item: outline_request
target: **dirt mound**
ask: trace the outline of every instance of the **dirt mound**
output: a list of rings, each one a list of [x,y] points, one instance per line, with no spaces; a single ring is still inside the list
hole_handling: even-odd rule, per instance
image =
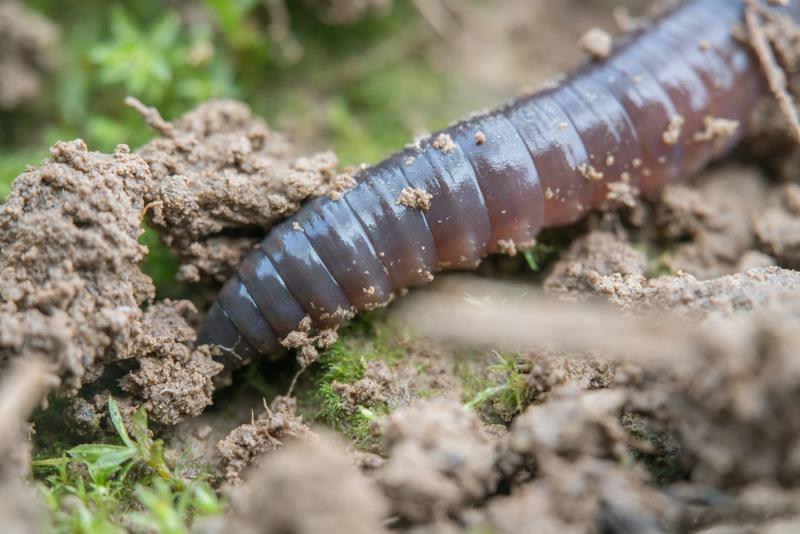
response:
[[[222,371],[223,365],[212,360],[209,347],[205,346],[191,350],[197,333],[186,321],[187,314],[197,314],[194,306],[188,301],[174,302],[167,300],[150,306],[145,313],[142,322],[143,333],[137,341],[136,357],[138,368],[121,379],[120,384],[122,388],[144,402],[151,417],[164,424],[175,425],[187,417],[197,416],[212,403],[213,384],[211,379]]]
[[[573,298],[586,298],[591,295],[606,298],[619,303],[635,299],[645,281],[646,258],[644,254],[634,249],[623,239],[613,234],[602,231],[595,231],[574,241],[553,268],[544,285],[546,291]]]
[[[52,56],[53,48],[59,37],[59,31],[52,22],[32,11],[23,4],[14,0],[5,0],[0,3],[0,109],[12,110],[22,105],[36,101],[40,96],[44,74],[53,68],[54,60]]]
[[[141,305],[154,297],[153,283],[137,268],[147,250],[137,241],[142,232],[140,222],[144,207],[144,196],[151,186],[151,174],[145,162],[121,144],[112,156],[88,151],[85,144],[79,140],[67,143],[57,143],[51,151],[52,159],[20,175],[0,213],[0,344],[0,359],[7,360],[21,356],[47,359],[56,362],[69,387],[76,388],[100,375],[104,363],[129,356],[134,352],[137,338],[143,334]]]
[[[198,415],[211,401],[212,379],[222,368],[211,360],[208,349],[192,350],[195,334],[186,317],[196,312],[189,302],[163,302],[142,310],[155,296],[152,281],[138,268],[148,249],[137,242],[142,233],[141,221],[152,182],[148,165],[121,144],[112,155],[90,152],[81,140],[56,144],[51,151],[52,159],[18,176],[11,193],[0,209],[0,358],[4,362],[19,358],[38,358],[55,363],[68,391],[74,393],[84,384],[95,381],[109,363],[136,358],[138,364],[122,379],[122,387],[147,406],[154,420],[173,425],[186,416]],[[82,413],[90,427],[97,427],[96,414],[86,405]]]
[[[262,120],[252,117],[247,105],[232,101],[214,101],[204,104],[171,123],[164,122],[155,110],[129,100],[162,136],[145,145],[137,152],[150,166],[154,184],[147,196],[147,202],[152,211],[151,221],[167,245],[178,254],[180,262],[179,279],[189,282],[204,280],[225,281],[237,266],[241,257],[263,237],[267,229],[298,209],[302,201],[314,196],[339,193],[354,184],[350,175],[336,175],[337,160],[333,152],[324,152],[308,158],[295,158],[289,141],[281,134],[270,130]]]
[[[239,484],[243,473],[251,464],[257,464],[264,454],[276,450],[288,438],[308,438],[311,434],[309,428],[304,424],[301,417],[296,415],[296,401],[292,398],[279,396],[274,399],[270,407],[265,406],[265,413],[255,419],[249,424],[241,425],[229,433],[226,438],[217,444],[217,449],[221,458],[217,472],[218,478],[229,484]]]
[[[233,490],[230,497],[230,513],[223,519],[204,525],[203,532],[240,532],[247,533],[272,532],[315,533],[319,532],[368,534],[384,532],[383,522],[387,508],[386,502],[374,486],[356,470],[341,444],[323,434],[314,438],[292,443],[266,458],[262,465],[247,478],[247,484]]]
[[[493,491],[499,478],[494,468],[495,445],[483,429],[479,419],[459,403],[445,400],[431,400],[397,410],[380,424],[389,460],[374,473],[376,479],[391,503],[393,512],[408,522],[425,522],[445,517],[478,500]]]
[[[758,237],[768,252],[772,254],[780,264],[786,267],[795,269],[800,267],[800,186],[793,184],[788,184],[773,193],[769,206],[756,220],[756,229]]]
[[[730,166],[706,174],[699,183],[692,185],[674,185],[667,188],[656,209],[655,223],[659,228],[662,239],[674,244],[673,249],[664,257],[665,263],[673,272],[682,271],[701,279],[713,278],[737,272],[740,260],[747,251],[756,248],[754,218],[763,212],[767,202],[768,186],[764,175],[755,169]]]

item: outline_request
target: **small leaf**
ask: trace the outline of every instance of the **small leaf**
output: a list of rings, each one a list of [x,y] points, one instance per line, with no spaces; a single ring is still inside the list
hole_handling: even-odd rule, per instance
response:
[[[112,423],[123,442],[129,447],[135,447],[134,443],[131,439],[126,429],[119,409],[115,400],[109,394],[108,403],[109,412]]]
[[[132,433],[138,445],[145,449],[150,449],[152,445],[152,440],[150,437],[148,430],[148,420],[146,411],[144,406],[139,406],[133,416],[132,421]]]

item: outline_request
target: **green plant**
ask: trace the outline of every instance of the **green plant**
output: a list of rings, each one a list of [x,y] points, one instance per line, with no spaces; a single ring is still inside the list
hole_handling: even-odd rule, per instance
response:
[[[530,365],[522,355],[516,354],[503,354],[495,352],[498,362],[487,369],[494,378],[486,378],[480,381],[483,387],[475,391],[474,383],[471,389],[473,393],[465,403],[465,406],[471,409],[478,409],[490,404],[492,411],[504,421],[509,421],[516,415],[520,413],[535,400],[535,395],[527,380],[527,376],[530,372]]]
[[[357,406],[355,410],[346,410],[341,396],[335,389],[335,383],[351,384],[363,378],[367,362],[381,360],[392,366],[405,355],[400,336],[386,325],[380,313],[368,313],[359,317],[350,325],[341,331],[339,340],[320,354],[318,370],[312,382],[309,392],[309,400],[313,410],[312,417],[334,428],[353,440],[357,447],[368,449],[375,445],[372,423],[376,418],[389,412],[385,402],[367,406]]]
[[[192,480],[186,480],[175,474],[165,462],[163,441],[152,439],[148,427],[146,412],[141,406],[131,418],[131,434],[127,430],[116,402],[109,396],[109,417],[121,443],[80,444],[65,451],[60,457],[33,461],[36,474],[42,477],[40,486],[50,510],[50,521],[52,529],[57,532],[101,533],[124,532],[120,525],[127,521],[153,528],[160,532],[187,532],[187,525],[194,516],[221,514],[221,506],[216,496],[199,475]]]
[[[197,102],[216,96],[224,96],[233,92],[232,73],[225,62],[214,61],[215,51],[211,38],[210,28],[202,24],[183,28],[176,14],[168,12],[154,22],[141,25],[126,11],[119,6],[112,10],[109,24],[110,38],[90,49],[89,56],[98,69],[97,74],[99,83],[108,85],[121,84],[127,92],[151,104],[161,105],[170,98],[183,102]]]

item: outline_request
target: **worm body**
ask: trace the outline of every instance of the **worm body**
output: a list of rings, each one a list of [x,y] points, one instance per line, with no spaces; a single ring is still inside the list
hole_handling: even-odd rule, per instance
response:
[[[748,47],[734,38],[731,29],[743,21],[744,3],[738,0],[693,0],[680,5],[641,32],[625,38],[605,61],[587,65],[556,86],[458,123],[360,173],[358,184],[339,199],[316,198],[276,228],[244,260],[235,277],[226,284],[209,313],[197,342],[217,344],[241,359],[282,352],[281,342],[308,314],[317,328],[333,327],[360,310],[383,306],[406,288],[427,283],[437,270],[474,268],[486,255],[531,245],[540,229],[567,225],[604,204],[614,183],[639,190],[646,197],[656,196],[668,182],[693,173],[731,147],[743,132],[753,107],[766,91],[766,82]],[[407,188],[429,194],[429,206],[409,206],[397,201]],[[800,21],[800,8],[795,1],[778,9]]]

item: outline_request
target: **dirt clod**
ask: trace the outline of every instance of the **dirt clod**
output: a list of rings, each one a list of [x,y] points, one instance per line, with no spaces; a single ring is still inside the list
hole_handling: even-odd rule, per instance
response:
[[[790,268],[800,268],[800,186],[789,184],[776,191],[773,195],[768,209],[758,216],[755,225],[758,238],[768,252],[775,257],[781,265]]]
[[[555,266],[545,282],[544,287],[548,291],[562,295],[594,295],[616,301],[626,301],[639,294],[639,289],[644,281],[644,274],[646,267],[646,259],[642,253],[635,250],[626,242],[613,234],[606,232],[593,232],[576,240]]]
[[[125,376],[121,382],[122,389],[145,401],[148,411],[153,419],[168,425],[175,425],[185,417],[197,416],[212,403],[211,397],[213,390],[212,378],[222,371],[223,365],[212,360],[207,346],[191,349],[197,332],[186,323],[186,315],[197,313],[189,301],[172,302],[168,300],[151,306],[143,316],[143,334],[139,340],[137,360],[139,368]]]
[[[247,477],[247,484],[233,489],[230,498],[230,513],[223,519],[209,521],[202,530],[210,533],[238,532],[244,533],[277,532],[304,534],[327,532],[335,534],[368,534],[384,532],[383,522],[387,509],[387,503],[371,482],[354,467],[343,446],[325,434],[311,439],[290,443],[279,451],[266,457],[261,466]]]
[[[254,463],[258,464],[261,456],[278,448],[288,439],[303,439],[311,435],[311,430],[302,422],[302,417],[295,414],[296,408],[296,399],[285,397],[276,397],[263,414],[249,424],[242,425],[233,430],[226,438],[217,444],[217,449],[221,457],[217,472],[219,478],[229,484],[240,484],[243,471]]]
[[[137,241],[142,232],[140,225],[145,196],[151,185],[151,174],[145,162],[121,144],[111,156],[89,151],[82,140],[55,144],[51,151],[52,159],[18,177],[7,200],[0,209],[0,360],[37,356],[55,362],[69,387],[76,389],[83,383],[97,377],[104,363],[134,355],[139,337],[143,334],[141,305],[153,298],[153,284],[138,268],[147,250]]]
[[[421,402],[394,412],[380,424],[389,456],[388,462],[375,472],[375,478],[389,499],[394,513],[411,522],[418,522],[441,518],[482,497],[493,490],[499,479],[494,471],[494,445],[483,430],[479,419],[457,402],[440,399]]]
[[[225,281],[237,266],[242,256],[264,235],[269,227],[298,209],[301,202],[313,196],[337,195],[353,185],[352,176],[336,174],[337,159],[333,153],[326,152],[310,157],[295,158],[289,141],[281,134],[270,130],[262,120],[254,118],[246,105],[232,101],[214,101],[201,106],[171,123],[154,119],[149,112],[145,116],[150,124],[158,124],[162,137],[152,141],[138,151],[152,170],[154,186],[147,199],[152,215],[152,221],[167,245],[177,252],[180,262],[179,279],[190,282],[204,280]]]

